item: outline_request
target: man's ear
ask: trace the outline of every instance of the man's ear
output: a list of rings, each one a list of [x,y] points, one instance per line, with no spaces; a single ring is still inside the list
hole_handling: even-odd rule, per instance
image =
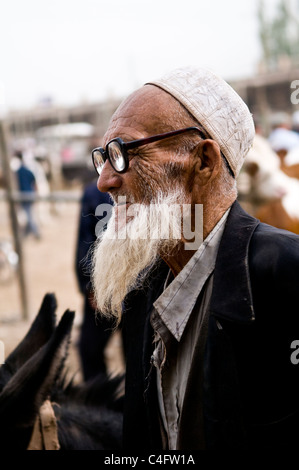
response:
[[[194,183],[200,184],[201,187],[216,177],[220,170],[221,164],[221,154],[219,145],[215,141],[210,139],[207,139],[200,142],[198,146],[194,155],[194,162],[195,170],[194,179],[195,179]]]

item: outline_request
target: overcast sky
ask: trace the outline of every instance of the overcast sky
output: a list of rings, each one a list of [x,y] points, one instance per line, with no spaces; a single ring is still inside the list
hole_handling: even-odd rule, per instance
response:
[[[194,65],[207,66],[229,80],[251,76],[255,73],[260,54],[260,48],[258,36],[257,9],[258,0],[60,0],[1,0],[0,29],[0,107],[5,110],[29,107],[46,97],[51,97],[56,104],[75,104],[84,100],[97,101],[112,95],[117,97],[125,95],[144,82],[180,65]],[[277,0],[265,0],[265,4],[271,7]]]

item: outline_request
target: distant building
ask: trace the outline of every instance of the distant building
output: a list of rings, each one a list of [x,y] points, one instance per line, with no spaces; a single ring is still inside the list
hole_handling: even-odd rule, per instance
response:
[[[283,111],[291,116],[295,111],[299,109],[299,67],[292,67],[286,64],[279,70],[268,72],[262,72],[248,79],[229,82],[236,91],[244,100],[253,114],[254,118],[262,128],[265,134],[270,133],[271,123],[271,116],[275,113]]]
[[[95,130],[95,138],[101,138],[106,130],[109,121],[112,115],[118,106],[121,100],[113,100],[115,99],[104,102],[88,104],[83,104],[66,107],[50,105],[48,106],[41,106],[27,110],[9,111],[6,116],[8,123],[11,136],[18,139],[22,138],[33,137],[38,129],[46,126],[70,123],[85,122],[94,126]]]
[[[270,131],[271,114],[283,111],[291,115],[295,111],[299,109],[299,103],[290,101],[292,94],[295,90],[290,85],[299,79],[299,66],[293,66],[287,58],[282,58],[278,68],[271,72],[260,69],[258,74],[247,79],[229,81],[232,86],[248,105],[255,119],[262,127],[265,133]],[[106,131],[110,118],[120,103],[122,99],[113,99],[105,102],[76,105],[69,107],[61,107],[52,105],[36,107],[27,111],[22,110],[9,112],[6,117],[9,124],[11,136],[18,139],[34,136],[38,129],[45,126],[68,123],[85,122],[93,125],[95,130],[95,140],[100,140]],[[299,90],[297,96],[299,102]]]

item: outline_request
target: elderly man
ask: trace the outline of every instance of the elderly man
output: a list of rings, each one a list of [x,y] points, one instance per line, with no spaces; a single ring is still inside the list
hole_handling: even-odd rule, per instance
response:
[[[94,248],[93,283],[99,310],[122,321],[126,342],[126,385],[124,419],[124,448],[134,450],[194,450],[198,449],[264,447],[296,443],[299,401],[299,368],[296,364],[296,341],[299,337],[299,237],[263,224],[243,211],[237,201],[236,179],[254,136],[254,127],[251,115],[243,101],[226,82],[205,69],[183,68],[146,84],[128,97],[115,112],[105,136],[103,148],[93,149],[93,161],[99,176],[97,188],[112,195],[115,207],[106,232]],[[173,206],[191,209],[186,218],[183,210],[172,211]],[[198,207],[203,207],[203,220],[200,216]],[[187,221],[190,225],[190,231],[184,230]]]

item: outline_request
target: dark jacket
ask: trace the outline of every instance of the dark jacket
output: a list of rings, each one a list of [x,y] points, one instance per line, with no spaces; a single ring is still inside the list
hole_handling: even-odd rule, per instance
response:
[[[291,343],[299,338],[299,237],[294,234],[263,224],[243,211],[238,202],[234,202],[229,214],[217,256],[206,341],[197,345],[191,369],[179,425],[179,448],[183,450],[230,448],[251,448],[297,445],[299,433],[299,366],[291,362]],[[149,320],[153,302],[160,295],[168,268],[163,262],[152,272],[144,289],[130,293],[127,298],[124,319],[127,376],[124,418],[124,449],[155,450],[161,449],[158,419],[155,376],[155,370],[151,365],[151,356],[153,348],[153,333]]]
[[[31,192],[35,191],[36,181],[35,177],[33,173],[30,169],[26,167],[22,164],[18,170],[16,171],[17,175],[19,186],[20,191],[25,192]]]

